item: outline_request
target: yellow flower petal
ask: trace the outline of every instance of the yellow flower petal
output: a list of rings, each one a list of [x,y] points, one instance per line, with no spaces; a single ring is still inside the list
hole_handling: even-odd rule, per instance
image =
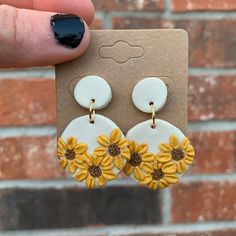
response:
[[[132,172],[132,166],[128,163],[127,162],[124,168],[123,171],[127,176],[130,176]]]
[[[172,151],[174,149],[170,146],[172,145],[166,144],[161,144],[160,143],[159,148],[162,152],[168,152],[168,153]]]
[[[138,153],[139,148],[138,144],[134,141],[130,141],[129,144],[129,148],[131,153]]]
[[[188,138],[186,137],[182,140],[181,147],[183,150],[186,150],[187,148],[190,144],[190,142]]]
[[[120,156],[116,158],[115,157],[115,162],[114,163],[117,169],[118,168],[120,170],[122,170],[124,168],[125,164],[125,160],[121,157]]]
[[[89,168],[84,164],[82,164],[75,162],[78,169],[79,168],[81,170],[86,170]]]
[[[191,145],[190,144],[186,150],[186,154],[189,156],[194,157],[195,156],[195,152],[193,146]]]
[[[86,165],[92,165],[93,164],[93,160],[91,155],[87,153],[85,153],[85,155],[84,153],[82,157],[84,162],[88,164]]]
[[[74,174],[77,168],[74,162],[70,161],[68,164],[68,169],[69,173]]]
[[[146,162],[142,162],[140,166],[143,171],[150,174],[154,171],[154,168],[152,164]]]
[[[148,185],[152,180],[152,179],[151,175],[144,175],[144,179],[143,177],[142,181],[140,181],[140,184],[144,185]]]
[[[102,167],[108,166],[113,162],[113,158],[110,156],[108,156],[104,158],[103,159],[101,162]]]
[[[121,154],[120,155],[127,160],[130,160],[130,150],[127,148],[121,150]]]
[[[134,176],[138,181],[142,181],[144,176],[143,175],[143,174],[139,167],[136,166],[134,169],[134,173],[133,171]]]
[[[96,156],[104,156],[105,155],[107,151],[106,148],[102,147],[97,147],[94,151],[93,155],[94,154]]]
[[[84,163],[83,156],[84,155],[79,155],[77,154],[74,160],[76,164],[83,164]]]
[[[165,181],[170,184],[174,184],[178,182],[178,177],[174,174],[166,174],[165,177]]]
[[[96,157],[97,156],[93,157],[93,163],[95,166],[99,166],[100,165],[102,160],[103,160],[104,157],[102,156],[98,156]]]
[[[67,159],[63,159],[61,160],[60,161],[60,166],[64,169],[67,167],[68,161]]]
[[[170,185],[163,179],[162,178],[159,182],[160,189],[161,187],[162,189],[167,187]]]
[[[88,175],[88,171],[87,170],[83,170],[79,172],[78,172],[75,177],[76,180],[80,182],[86,179]]]
[[[69,150],[73,150],[75,147],[77,143],[77,141],[75,137],[69,137],[67,141],[67,146]]]
[[[153,190],[156,190],[158,187],[158,182],[154,180],[151,180],[153,181],[149,183],[149,188]]]
[[[171,147],[175,149],[179,147],[179,143],[178,138],[174,135],[173,134],[170,138],[170,143]]]
[[[95,179],[91,176],[89,175],[86,180],[86,187],[89,189],[94,189],[95,187]]]
[[[81,154],[82,154],[87,151],[88,147],[87,144],[81,143],[80,143],[76,145],[74,150],[75,150],[76,153]]]
[[[169,163],[165,163],[162,167],[162,171],[165,173],[175,173],[177,170],[176,164],[173,162],[167,162]]]
[[[148,149],[148,145],[143,143],[144,144],[140,144],[138,148],[138,154],[142,155],[142,154],[146,153]]]
[[[177,173],[181,174],[185,172],[186,170],[186,165],[184,161],[185,160],[180,160],[182,161],[179,161],[176,163],[177,167]]]
[[[106,184],[106,179],[102,176],[100,176],[97,180],[97,182],[98,186],[102,187],[103,186]]]
[[[62,138],[58,138],[57,145],[59,148],[66,150],[67,149],[67,145],[66,144]]]
[[[155,169],[161,169],[164,163],[160,163],[156,158],[153,163],[154,164],[152,164]]]
[[[106,135],[102,135],[98,137],[97,140],[99,144],[105,147],[108,147],[110,145],[110,141],[108,137]]]
[[[116,174],[112,171],[103,171],[102,174],[103,177],[108,180],[112,180],[116,179]]]
[[[122,149],[125,148],[127,148],[129,144],[128,140],[126,139],[121,139],[118,143],[118,147]]]
[[[193,162],[194,158],[186,156],[184,159],[184,161],[187,165],[191,165]]]
[[[169,153],[158,153],[156,157],[158,161],[158,162],[163,163],[169,162],[172,158],[171,154]]]
[[[155,155],[151,153],[146,153],[142,155],[142,161],[147,162],[149,162],[154,161],[155,157]]]
[[[121,133],[120,129],[116,128],[118,129],[115,129],[111,132],[110,137],[111,143],[113,143],[114,144],[119,142],[121,138]]]
[[[111,170],[115,167],[114,166],[112,162],[110,165],[102,167],[102,170],[106,171]]]
[[[65,155],[65,151],[60,149],[57,149],[57,157],[64,157]]]

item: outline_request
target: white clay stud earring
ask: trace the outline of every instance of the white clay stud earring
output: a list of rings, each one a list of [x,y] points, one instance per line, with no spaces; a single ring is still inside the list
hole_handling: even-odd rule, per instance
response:
[[[136,107],[143,112],[150,113],[151,119],[135,126],[128,131],[126,137],[129,141],[130,156],[130,160],[127,160],[124,170],[125,174],[132,177],[140,184],[148,187],[154,190],[158,188],[165,188],[179,181],[179,176],[185,172],[188,166],[192,164],[195,154],[194,149],[189,140],[178,128],[166,121],[156,118],[156,112],[163,108],[167,100],[167,89],[165,84],[161,79],[154,77],[141,80],[134,88],[132,96],[133,101]]]
[[[112,120],[96,113],[95,111],[106,107],[112,98],[112,93],[109,84],[102,78],[98,76],[88,76],[81,79],[77,84],[74,91],[74,97],[78,104],[87,109],[88,109],[88,115],[77,118],[71,121],[69,125],[65,129],[58,141],[57,154],[62,168],[67,170],[77,181],[83,184],[88,188],[102,187],[109,181],[116,179],[118,174],[125,164],[125,159],[129,159],[130,155],[130,152],[128,148],[128,142],[119,128]]]

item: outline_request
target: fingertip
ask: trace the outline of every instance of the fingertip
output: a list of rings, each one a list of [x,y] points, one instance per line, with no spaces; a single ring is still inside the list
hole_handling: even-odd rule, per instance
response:
[[[87,21],[86,21],[89,26],[93,21],[95,16],[95,8],[91,0],[88,0],[88,3],[85,7],[85,12],[87,13],[86,15]]]
[[[61,58],[59,58],[57,59],[59,60],[54,63],[57,64],[72,60],[80,56],[85,52],[89,45],[90,41],[90,31],[88,26],[85,21],[84,23],[85,29],[84,35],[78,47],[72,49],[70,48],[65,48],[63,49],[64,53],[61,54]]]
[[[87,24],[84,20],[77,16],[73,15],[64,15],[59,14],[52,16],[51,21],[54,20],[54,26],[52,23],[52,29],[54,33],[55,38],[54,43],[58,45],[54,45],[55,51],[57,54],[57,58],[55,64],[74,59],[74,58],[78,57],[84,53],[88,46],[90,41],[90,32],[89,28]],[[55,17],[57,19],[55,22]],[[68,21],[67,16],[69,19]]]

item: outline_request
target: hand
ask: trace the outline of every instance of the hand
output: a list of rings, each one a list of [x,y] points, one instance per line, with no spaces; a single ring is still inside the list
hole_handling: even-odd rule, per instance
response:
[[[64,62],[80,56],[86,49],[89,43],[90,37],[88,26],[92,21],[94,17],[94,8],[91,0],[6,0],[0,0],[0,68],[17,68],[39,66],[45,66],[52,65]],[[66,13],[60,15],[57,13]]]

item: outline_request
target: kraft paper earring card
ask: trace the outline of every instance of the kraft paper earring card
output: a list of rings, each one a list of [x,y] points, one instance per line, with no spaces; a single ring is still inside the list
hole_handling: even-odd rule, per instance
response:
[[[87,76],[100,76],[109,84],[112,90],[112,99],[104,110],[99,111],[100,114],[114,121],[125,135],[130,128],[150,118],[150,115],[143,112],[135,108],[132,99],[132,93],[136,84],[143,79],[150,77],[157,77],[165,83],[168,91],[166,104],[164,108],[157,113],[157,118],[165,120],[169,122],[175,126],[185,134],[187,131],[187,103],[188,71],[188,37],[185,31],[177,29],[173,29],[161,30],[103,30],[91,32],[91,42],[86,52],[80,57],[72,61],[62,64],[56,66],[56,82],[57,104],[57,123],[58,137],[60,137],[69,123],[77,117],[89,115],[87,109],[79,106],[74,97],[74,91],[76,86],[81,79]]]

